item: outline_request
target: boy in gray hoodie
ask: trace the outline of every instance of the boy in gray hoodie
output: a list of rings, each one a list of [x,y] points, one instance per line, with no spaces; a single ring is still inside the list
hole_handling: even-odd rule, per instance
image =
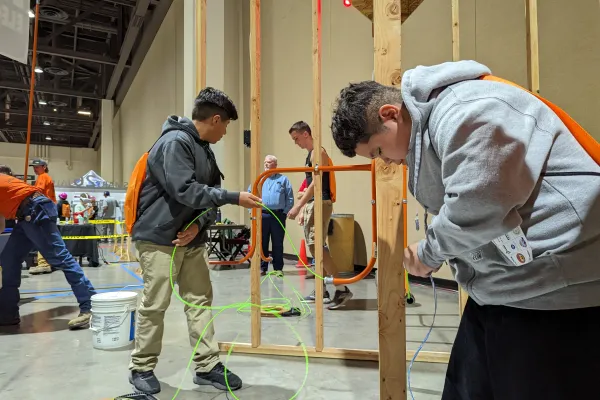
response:
[[[492,73],[487,67],[474,61],[460,61],[409,70],[403,75],[401,90],[371,81],[352,84],[342,90],[333,114],[332,131],[335,143],[344,155],[380,158],[389,163],[406,163],[409,169],[408,189],[426,211],[436,216],[426,228],[426,238],[404,250],[404,265],[410,274],[428,277],[447,260],[457,281],[469,296],[452,351],[442,400],[509,399],[513,400],[585,398],[590,395],[586,386],[600,369],[600,347],[593,344],[600,335],[600,268],[597,263],[600,252],[600,168],[550,107],[525,90],[505,83],[479,79]],[[574,348],[567,343],[586,344],[586,350]]]

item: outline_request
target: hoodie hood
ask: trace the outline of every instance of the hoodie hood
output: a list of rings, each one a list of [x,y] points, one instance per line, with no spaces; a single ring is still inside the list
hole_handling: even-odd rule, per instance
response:
[[[210,143],[201,139],[193,121],[186,117],[182,117],[174,115],[170,115],[163,125],[161,136],[163,136],[170,132],[176,131],[177,132],[183,132],[189,135],[194,141],[202,146],[207,152],[209,158],[217,164],[216,157],[210,147]],[[219,173],[222,180],[225,177],[219,169]]]
[[[194,141],[200,144],[206,145],[209,143],[200,139],[199,134],[192,120],[186,117],[182,117],[175,115],[170,115],[162,126],[162,131],[161,136],[173,131],[177,131],[184,132],[188,134],[192,137]]]
[[[475,61],[467,60],[455,62],[448,62],[432,66],[421,66],[408,70],[403,74],[401,86],[402,98],[412,119],[411,136],[407,158],[407,163],[412,175],[409,180],[409,188],[412,193],[417,184],[421,153],[422,141],[422,134],[426,129],[430,115],[435,105],[436,99],[443,89],[449,86],[463,81],[476,79],[481,76],[492,74],[489,68]]]

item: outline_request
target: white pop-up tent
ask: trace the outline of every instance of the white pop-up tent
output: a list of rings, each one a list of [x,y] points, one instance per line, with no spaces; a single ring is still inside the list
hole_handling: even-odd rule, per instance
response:
[[[77,179],[70,185],[75,187],[100,188],[107,186],[107,181],[105,180],[93,170],[91,170],[85,174],[80,178]]]

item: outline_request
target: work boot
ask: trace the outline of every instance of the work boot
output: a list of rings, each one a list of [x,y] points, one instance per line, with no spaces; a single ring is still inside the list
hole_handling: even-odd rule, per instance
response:
[[[156,377],[153,371],[147,371],[143,372],[137,371],[131,371],[129,382],[134,385],[135,389],[141,392],[148,394],[155,394],[160,392],[161,388],[160,383]]]
[[[87,311],[88,312],[80,312],[80,314],[75,318],[69,321],[68,324],[69,329],[72,330],[81,328],[88,327],[92,316],[91,312]]]
[[[51,267],[41,254],[38,253],[38,261],[37,266],[29,268],[29,274],[34,275],[45,274],[53,272]]]
[[[351,291],[350,292],[347,286],[345,286],[345,290],[344,291],[336,290],[335,294],[330,306],[328,308],[329,310],[333,310],[337,309],[341,307],[349,300],[353,297],[353,295]]]
[[[194,383],[198,385],[211,385],[218,389],[228,391],[230,388],[232,391],[240,389],[242,386],[242,380],[227,368],[227,380],[225,377],[225,367],[220,361],[209,373],[203,373],[197,372],[193,380]]]

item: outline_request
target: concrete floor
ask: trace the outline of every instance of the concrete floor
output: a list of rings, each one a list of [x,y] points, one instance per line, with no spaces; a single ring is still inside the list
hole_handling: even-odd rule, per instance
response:
[[[55,273],[23,279],[22,287],[21,328],[0,330],[0,399],[39,400],[96,400],[107,399],[132,392],[127,369],[131,348],[109,351],[93,349],[90,330],[68,331],[67,321],[78,313],[78,307],[61,272]],[[379,399],[377,363],[336,360],[310,359],[305,383],[306,366],[303,358],[263,356],[244,356],[233,353],[227,361],[227,366],[244,380],[244,388],[234,393],[242,400],[334,399],[339,400],[358,399],[362,400]],[[189,344],[183,307],[174,296],[167,317],[162,353],[156,372],[162,385],[161,400],[173,399],[178,389],[176,399],[234,399],[232,395],[210,388],[196,388],[186,367],[192,351]],[[375,280],[371,279],[353,285],[354,298],[343,310],[324,311],[325,347],[377,349],[377,309]],[[438,306],[435,327],[424,350],[449,352],[458,322],[456,293],[438,290]],[[414,286],[416,303],[407,309],[407,348],[416,349],[425,336],[433,314],[433,299],[431,288]],[[211,271],[215,297],[215,306],[244,302],[249,298],[249,270]],[[416,400],[440,400],[446,364],[415,363],[411,377],[413,392]],[[134,273],[137,263],[104,265],[100,268],[83,268],[98,290],[117,290],[127,285],[140,285]],[[290,266],[283,282],[277,277],[262,283],[262,297],[264,302],[282,303],[276,287],[298,307],[293,290],[306,294],[314,287],[314,280],[306,280],[296,274],[294,266]],[[218,341],[250,342],[250,312],[227,310],[215,320]],[[262,343],[298,345],[297,337],[283,321],[263,317]],[[314,345],[314,308],[306,317],[286,319],[307,346]],[[133,286],[127,290],[139,291],[139,287]]]

